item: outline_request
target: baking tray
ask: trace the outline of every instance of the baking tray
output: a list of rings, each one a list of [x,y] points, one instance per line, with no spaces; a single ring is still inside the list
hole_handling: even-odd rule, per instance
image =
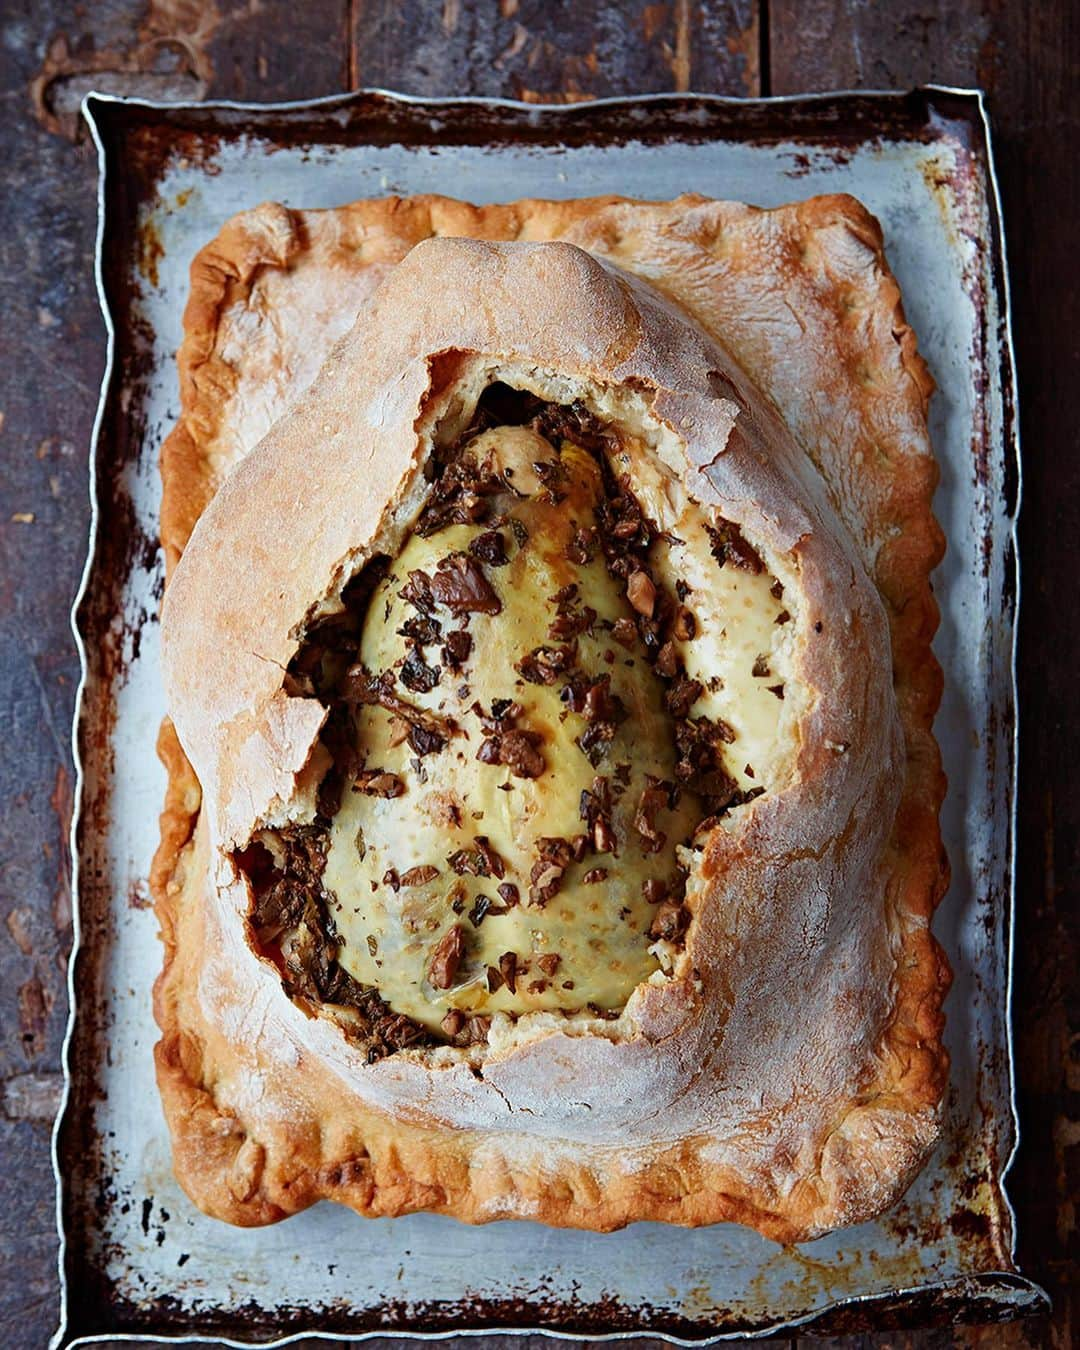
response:
[[[1045,1305],[1046,1295],[1014,1266],[1015,1220],[1003,1185],[1016,1142],[1009,1020],[1015,777],[1014,631],[1017,596],[1015,537],[1019,466],[1003,242],[985,111],[978,92],[928,88],[904,95],[867,93],[745,102],[686,94],[547,108],[476,99],[424,102],[373,91],[309,103],[276,106],[164,105],[91,94],[84,109],[101,158],[98,284],[109,337],[109,360],[95,431],[91,552],[74,620],[85,670],[75,726],[80,779],[74,842],[78,896],[64,1103],[54,1139],[64,1308],[55,1347],[104,1340],[221,1338],[231,1344],[268,1343],[315,1332],[346,1340],[376,1334],[431,1336],[496,1329],[604,1339],[648,1333],[683,1345],[807,1324],[829,1331],[1008,1316]],[[688,190],[769,205],[821,192],[852,191],[879,216],[919,341],[938,382],[931,427],[943,472],[936,508],[951,545],[935,581],[943,618],[935,646],[948,681],[937,728],[951,785],[942,819],[954,880],[934,926],[957,975],[947,1006],[952,1073],[940,1146],[901,1204],[882,1219],[789,1249],[732,1224],[691,1231],[644,1223],[604,1236],[505,1221],[474,1229],[431,1214],[368,1222],[326,1203],[271,1229],[236,1231],[198,1214],[176,1185],[152,1072],[150,988],[161,958],[146,883],[164,780],[152,748],[163,709],[157,668],[162,565],[156,538],[158,447],[179,412],[174,364],[191,256],[233,212],[268,198],[308,208],[390,193],[441,192],[481,202],[531,195],[562,197],[614,192],[660,199]]]

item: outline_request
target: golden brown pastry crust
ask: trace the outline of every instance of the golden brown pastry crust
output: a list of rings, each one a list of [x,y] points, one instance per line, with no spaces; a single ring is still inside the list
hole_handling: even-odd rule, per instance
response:
[[[929,504],[937,478],[924,423],[931,383],[903,314],[876,222],[850,197],[820,198],[771,211],[686,197],[656,206],[611,199],[477,208],[439,198],[363,202],[331,212],[296,213],[271,205],[234,219],[195,261],[181,353],[182,420],[163,450],[162,536],[170,572],[218,484],[311,380],[326,349],[347,325],[340,311],[357,307],[415,243],[432,236],[571,241],[647,279],[731,350],[757,386],[775,403],[817,466],[886,607],[907,767],[892,834],[881,861],[895,972],[864,1082],[826,1127],[759,1156],[750,1142],[713,1161],[701,1136],[672,1140],[630,1169],[610,1143],[563,1151],[546,1171],[493,1130],[441,1129],[436,1101],[415,1112],[359,1104],[346,1075],[308,1071],[271,1079],[282,1098],[269,1134],[222,1085],[235,1061],[238,1034],[198,992],[207,954],[228,941],[222,910],[206,902],[207,821],[199,823],[198,785],[170,728],[161,737],[170,781],[154,888],[166,943],[166,964],[156,990],[158,1076],[173,1135],[178,1176],[198,1204],[232,1223],[267,1223],[327,1196],[374,1215],[433,1208],[474,1222],[520,1214],[547,1222],[603,1229],[645,1217],[693,1224],[733,1219],[787,1242],[878,1212],[904,1188],[932,1143],[948,1063],[940,1039],[948,968],[927,924],[947,879],[937,820],[944,784],[931,727],[942,678],[928,647],[938,618],[928,579],[943,547]],[[264,347],[266,327],[244,346],[244,319],[284,305],[311,309]]]

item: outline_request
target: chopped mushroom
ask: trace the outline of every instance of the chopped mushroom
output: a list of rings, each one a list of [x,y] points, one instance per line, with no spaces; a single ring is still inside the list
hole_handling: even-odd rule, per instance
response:
[[[646,618],[651,618],[654,612],[656,599],[656,587],[644,571],[638,570],[631,574],[627,583],[627,597],[634,609]]]
[[[438,569],[430,582],[431,592],[435,600],[456,615],[474,612],[494,615],[502,610],[501,602],[485,576],[479,563],[472,557],[462,554],[452,554],[440,561]]]
[[[463,928],[456,924],[445,933],[433,952],[429,968],[429,980],[432,986],[441,990],[447,990],[453,985],[459,967],[465,953],[465,940]]]

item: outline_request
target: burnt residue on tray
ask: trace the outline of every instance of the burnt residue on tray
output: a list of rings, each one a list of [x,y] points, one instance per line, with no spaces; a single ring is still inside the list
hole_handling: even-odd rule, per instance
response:
[[[214,173],[214,158],[224,141],[244,135],[265,143],[267,151],[308,146],[389,145],[432,146],[442,150],[462,146],[540,146],[570,150],[582,146],[727,141],[761,146],[809,144],[815,154],[828,153],[843,162],[855,149],[882,138],[929,142],[966,125],[979,140],[971,96],[926,90],[894,95],[828,95],[815,98],[746,101],[681,94],[606,100],[547,108],[483,100],[428,103],[404,101],[383,93],[357,93],[303,108],[240,108],[205,105],[151,106],[91,99],[91,111],[108,152],[123,148],[125,163],[132,168],[135,188],[151,188],[168,163],[181,159]]]
[[[766,1317],[752,1319],[723,1304],[710,1305],[692,1319],[646,1305],[628,1306],[612,1293],[589,1302],[544,1297],[542,1277],[528,1294],[495,1301],[465,1293],[461,1299],[438,1303],[407,1303],[392,1299],[360,1316],[343,1300],[315,1309],[282,1304],[269,1311],[252,1299],[227,1308],[211,1309],[199,1317],[198,1332],[202,1337],[227,1337],[251,1344],[278,1344],[287,1338],[309,1335],[346,1338],[403,1333],[413,1337],[440,1337],[464,1330],[493,1333],[557,1331],[560,1336],[590,1338],[622,1334],[660,1337],[681,1343],[713,1344],[717,1337],[782,1330],[786,1323]],[[1004,1271],[946,1281],[929,1288],[892,1292],[828,1309],[798,1327],[803,1334],[833,1336],[904,1330],[968,1322],[991,1323],[1013,1319],[1019,1309],[1035,1313],[1043,1304],[1028,1282]],[[179,1298],[168,1294],[145,1302],[131,1302],[99,1278],[85,1285],[72,1309],[84,1334],[100,1332],[170,1336],[192,1333],[192,1313]],[[198,1278],[198,1267],[189,1253],[178,1259],[177,1284]]]

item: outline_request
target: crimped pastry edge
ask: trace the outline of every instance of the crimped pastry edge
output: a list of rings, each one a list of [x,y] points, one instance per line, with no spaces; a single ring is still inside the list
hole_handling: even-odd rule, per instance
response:
[[[907,786],[894,835],[891,904],[902,937],[893,1014],[880,1040],[881,1088],[868,1103],[853,1107],[827,1149],[787,1195],[777,1195],[739,1169],[695,1165],[674,1152],[624,1186],[605,1184],[601,1200],[583,1176],[568,1200],[552,1185],[530,1201],[530,1215],[549,1223],[609,1228],[641,1217],[696,1224],[734,1218],[782,1241],[795,1240],[866,1214],[867,1187],[855,1155],[858,1138],[897,1111],[913,1123],[909,1150],[897,1153],[891,1195],[899,1192],[916,1169],[933,1135],[947,1063],[940,1042],[940,1004],[947,986],[947,965],[925,925],[946,884],[936,815],[944,785],[930,723],[940,695],[940,674],[928,650],[937,615],[927,576],[940,555],[941,539],[928,507],[935,473],[927,455],[893,497],[892,509],[902,526],[902,545],[875,556],[875,581],[888,602],[908,749]],[[200,1204],[232,1222],[266,1222],[326,1195],[369,1213],[399,1213],[416,1208],[440,1209],[471,1221],[506,1216],[489,1198],[469,1200],[452,1179],[432,1172],[430,1133],[391,1119],[362,1167],[355,1157],[309,1156],[293,1176],[270,1177],[264,1166],[253,1192],[238,1200],[246,1185],[222,1184],[222,1176],[253,1168],[250,1149],[202,1087],[170,994],[180,974],[169,934],[183,941],[176,862],[191,853],[193,787],[185,794],[173,790],[188,772],[174,734],[166,727],[161,741],[172,787],[163,820],[163,840],[155,868],[155,893],[167,943],[166,966],[158,985],[157,1011],[164,1035],[158,1050],[159,1076],[177,1143],[178,1172]],[[200,420],[207,412],[206,388],[195,375],[212,361],[216,326],[222,312],[260,268],[289,259],[288,247],[268,260],[239,217],[195,263],[182,360],[185,417],[162,454],[166,486],[163,537],[174,561],[196,512],[183,489],[206,490],[194,480]],[[362,203],[366,232],[381,211],[385,227],[421,234],[435,223],[449,232],[510,233],[603,226],[605,215],[636,207],[622,202],[527,203],[478,209],[436,198],[404,203]],[[884,262],[877,223],[852,199],[828,198],[794,206],[802,231],[833,229],[839,221],[874,257],[869,276],[896,343],[902,393],[925,408],[931,385],[900,307],[899,291]],[[682,199],[676,204],[639,208],[684,215],[703,205],[703,199]],[[662,1193],[678,1175],[681,1197]],[[186,413],[202,400],[201,412],[191,420]]]

